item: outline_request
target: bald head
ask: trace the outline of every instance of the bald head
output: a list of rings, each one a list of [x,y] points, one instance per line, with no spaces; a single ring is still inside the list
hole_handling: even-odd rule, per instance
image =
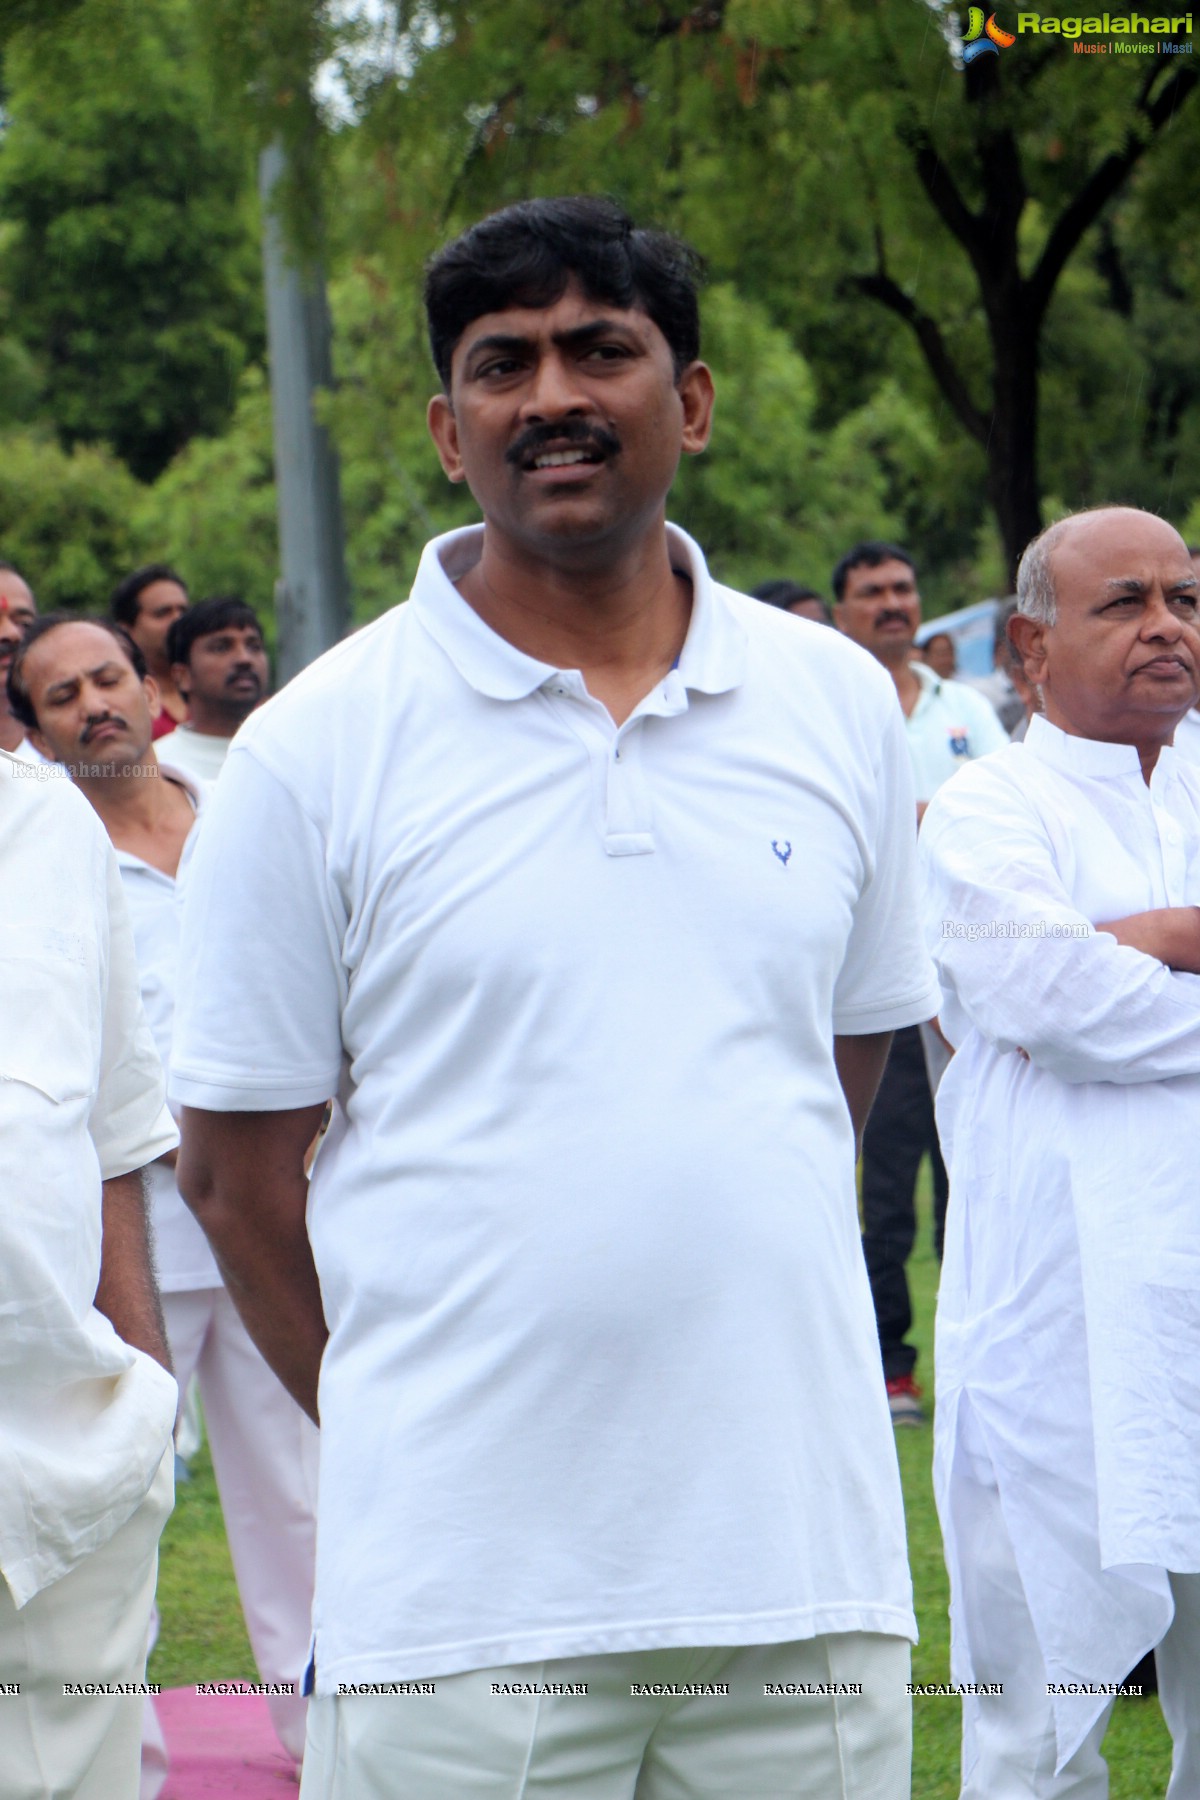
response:
[[[1180,546],[1184,543],[1175,529],[1154,515],[1132,507],[1113,506],[1091,509],[1068,516],[1052,524],[1028,545],[1020,561],[1017,579],[1018,611],[1049,625],[1055,624],[1057,606],[1054,569],[1056,553],[1081,535],[1093,544],[1126,538],[1131,530],[1136,533],[1143,527],[1159,530]]]
[[[1200,584],[1182,537],[1161,518],[1133,508],[1109,507],[1076,514],[1050,527],[1028,547],[1018,573],[1018,611],[1008,627],[1029,681],[1041,689],[1047,717],[1070,735],[1138,745],[1145,759],[1170,740],[1177,722],[1195,702],[1200,661]]]

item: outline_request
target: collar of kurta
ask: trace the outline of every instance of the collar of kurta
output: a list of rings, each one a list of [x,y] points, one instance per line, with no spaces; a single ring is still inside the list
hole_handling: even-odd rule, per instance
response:
[[[473,526],[431,539],[423,554],[410,598],[422,621],[464,679],[478,692],[499,700],[521,700],[549,682],[559,671],[517,648],[486,625],[453,584],[479,559],[485,527]],[[740,685],[745,675],[747,648],[745,631],[723,591],[711,579],[701,550],[687,534],[668,524],[668,544],[672,566],[689,577],[693,586],[693,607],[687,635],[676,666],[686,689],[713,694],[726,692]]]
[[[1067,733],[1040,714],[1033,714],[1023,744],[1043,761],[1069,774],[1100,779],[1119,779],[1136,777],[1139,782],[1143,780],[1140,758],[1136,747],[1130,744],[1105,742]],[[1154,772],[1156,779],[1170,771],[1174,764],[1176,753],[1172,747],[1166,746],[1160,751]]]

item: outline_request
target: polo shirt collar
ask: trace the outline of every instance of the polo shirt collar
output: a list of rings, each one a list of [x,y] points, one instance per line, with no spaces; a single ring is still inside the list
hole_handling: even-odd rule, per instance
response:
[[[484,527],[472,526],[433,538],[424,549],[410,598],[422,622],[461,675],[475,691],[497,700],[516,700],[528,696],[561,672],[524,652],[490,629],[453,585],[479,557]],[[691,577],[694,609],[676,670],[685,688],[708,693],[726,692],[742,683],[747,651],[745,631],[720,589],[712,581],[700,548],[685,532],[668,525],[668,541],[672,565]]]

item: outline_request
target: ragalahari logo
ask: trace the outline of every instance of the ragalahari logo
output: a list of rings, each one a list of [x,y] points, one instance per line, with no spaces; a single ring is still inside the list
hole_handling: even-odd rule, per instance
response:
[[[997,23],[994,13],[986,17],[981,6],[971,6],[968,11],[968,29],[962,40],[962,55],[964,66],[984,54],[998,55],[1001,48],[1011,47],[1016,40],[1014,35],[1003,30]]]

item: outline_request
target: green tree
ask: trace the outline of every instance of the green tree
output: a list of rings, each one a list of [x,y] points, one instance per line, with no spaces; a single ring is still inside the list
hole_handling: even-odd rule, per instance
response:
[[[5,331],[39,370],[42,402],[64,445],[104,440],[142,478],[151,479],[192,436],[217,433],[231,416],[241,370],[261,353],[261,288],[251,164],[237,133],[215,108],[186,0],[84,0],[64,19],[17,29],[5,47],[5,129],[0,145],[0,217],[9,223],[0,246]]]
[[[102,610],[115,579],[134,565],[135,547],[132,516],[139,495],[138,485],[122,463],[100,446],[79,446],[67,453],[53,439],[27,432],[13,432],[0,436],[0,557],[18,566],[31,583],[42,609]]]
[[[1110,58],[1107,67],[1084,67],[1062,40],[1023,41],[1006,54],[959,66],[954,10],[933,0],[868,0],[852,10],[825,0],[612,0],[611,5],[548,9],[537,0],[447,0],[396,5],[389,52],[373,64],[360,43],[351,85],[360,123],[342,147],[356,177],[340,216],[344,243],[369,242],[409,276],[439,236],[489,207],[530,192],[609,189],[637,211],[677,225],[704,249],[718,278],[731,280],[790,332],[818,377],[816,422],[829,427],[869,398],[886,372],[936,414],[945,467],[962,462],[961,432],[997,523],[1008,567],[1040,523],[1042,486],[1061,487],[1067,467],[1038,465],[1047,345],[1073,299],[1066,271],[1103,263],[1106,249],[1137,225],[1155,165],[1173,161],[1178,183],[1197,156],[1197,127],[1189,97],[1197,78],[1183,57]],[[1129,356],[1113,334],[1086,374],[1088,401],[1099,410],[1125,392]],[[1148,467],[1164,473],[1180,418],[1180,382],[1143,424],[1156,444]],[[951,470],[965,504],[936,551],[952,557],[977,538],[983,517]],[[1150,258],[1126,255],[1125,274],[1135,285],[1129,319],[1153,308]],[[1081,433],[1062,443],[1064,464],[1079,463]],[[1108,470],[1101,453],[1082,472],[1089,485]],[[1149,331],[1133,330],[1138,357],[1153,354]],[[1186,297],[1162,302],[1181,321]]]

